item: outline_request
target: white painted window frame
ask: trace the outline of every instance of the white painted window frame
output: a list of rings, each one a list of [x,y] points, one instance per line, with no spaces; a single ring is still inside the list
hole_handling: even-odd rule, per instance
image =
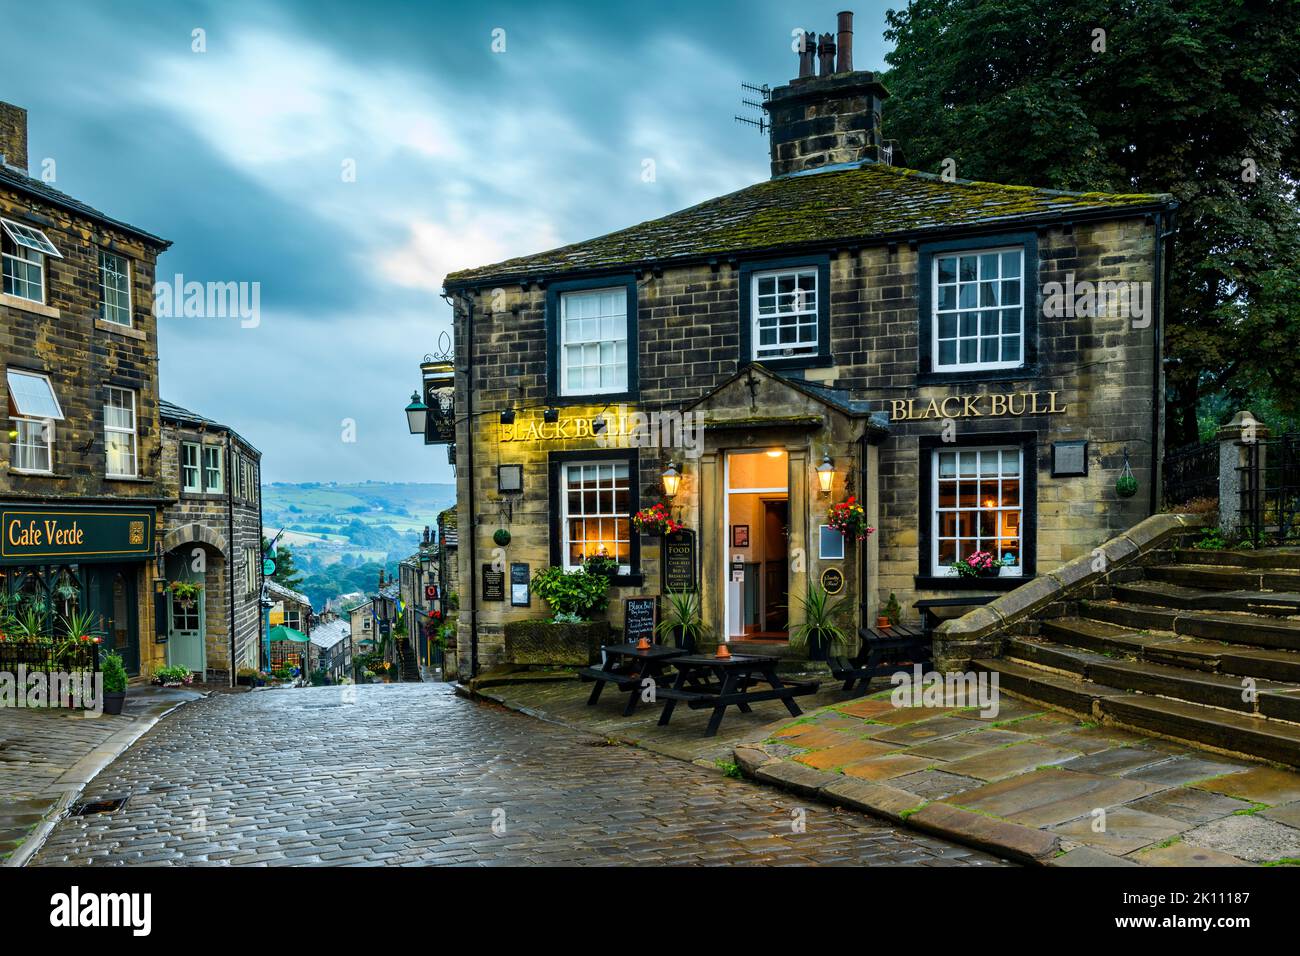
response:
[[[569,482],[569,469],[596,466],[624,467],[628,471],[626,476],[628,500],[631,505],[635,466],[626,459],[594,459],[562,463],[560,470],[559,507],[560,514],[561,560],[566,570],[574,570],[582,565],[569,563],[570,545],[569,523],[571,516],[583,519],[611,520],[626,519],[628,531],[628,554],[631,558],[632,536],[636,533],[631,526],[632,512],[624,514],[598,512],[590,514],[571,515],[568,504]],[[631,564],[620,564],[618,570],[619,574],[631,574]],[[616,470],[611,479],[616,490],[618,479]],[[616,537],[613,541],[616,545],[621,542]]]
[[[628,337],[627,290],[622,286],[573,290],[559,293],[557,346],[559,350],[558,360],[559,394],[565,396],[612,394],[627,392],[630,386],[631,350],[637,346]],[[575,298],[616,292],[623,304],[623,336],[610,339],[600,338],[590,340],[570,341],[568,337],[567,311],[569,302]],[[592,345],[600,346],[609,342],[616,347],[621,341],[625,355],[623,380],[607,387],[571,389],[568,380],[569,365],[568,361],[569,347]]]
[[[107,386],[108,396],[104,405],[104,421],[106,468],[106,478],[137,478],[139,474],[137,396],[134,390],[116,386]],[[130,452],[132,472],[117,472],[109,470],[112,462],[109,446],[109,435],[130,435]],[[110,424],[110,410],[124,408],[129,407],[131,418],[130,428]],[[129,396],[129,406],[114,406],[112,400],[115,394]]]
[[[940,454],[982,453],[1012,451],[1018,455],[1018,471],[1015,477],[1018,483],[1018,504],[1014,506],[1002,506],[1000,500],[1001,480],[1010,476],[1001,475],[1000,464],[997,477],[999,490],[999,503],[993,510],[1000,512],[1015,512],[1019,514],[1017,531],[1018,551],[1021,564],[1000,568],[1000,575],[1015,577],[1022,575],[1026,543],[1024,538],[1025,492],[1025,456],[1023,447],[1012,445],[991,445],[989,446],[942,448],[931,449],[931,513],[929,517],[931,533],[931,569],[934,576],[957,577],[957,572],[945,564],[941,565],[938,557],[940,544],[939,517],[941,513],[977,512],[976,533],[982,550],[987,550],[978,531],[978,514],[982,509],[977,501],[976,508],[961,508],[959,499],[957,508],[943,508],[939,506]],[[980,478],[977,458],[975,482]],[[1000,559],[1002,554],[998,552],[994,556]]]
[[[800,358],[817,355],[821,346],[820,340],[819,301],[824,292],[820,287],[820,269],[816,266],[802,266],[754,272],[750,277],[751,331],[751,356],[754,360],[790,358]],[[783,319],[796,318],[796,326],[812,324],[813,338],[811,342],[801,342],[792,347],[779,343],[765,348],[760,345],[759,283],[762,279],[811,275],[813,279],[812,307],[785,311],[780,310],[780,293],[777,294],[778,311],[776,315],[778,334]],[[803,320],[810,315],[811,323]]]
[[[933,371],[943,373],[1023,368],[1026,354],[1027,283],[1025,250],[1023,245],[1009,245],[935,252],[931,259],[930,288],[931,292],[930,339]],[[960,272],[959,277],[957,309],[943,311],[958,316],[957,363],[941,365],[939,344],[940,332],[939,264],[942,259],[972,256],[977,257],[977,271],[979,256],[995,254],[1000,255],[1008,252],[1017,252],[1020,257],[1020,286],[1019,360],[1010,361],[962,363],[960,359],[960,313],[973,311],[978,314],[993,308],[998,312],[1000,354],[1002,334],[1000,328],[1002,306],[980,308],[979,304],[967,309],[960,308]],[[978,331],[976,337],[977,353],[981,351],[982,338]],[[981,274],[976,273],[977,290]]]

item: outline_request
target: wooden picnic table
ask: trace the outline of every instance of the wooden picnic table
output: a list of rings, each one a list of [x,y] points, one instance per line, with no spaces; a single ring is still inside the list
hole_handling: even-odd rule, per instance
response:
[[[903,664],[929,666],[932,660],[931,639],[924,629],[909,624],[895,624],[887,627],[865,627],[859,629],[860,648],[853,657],[831,655],[828,660],[832,674],[838,680],[844,680],[842,691],[853,692],[855,684],[860,684],[854,696],[861,696],[866,693],[873,678],[893,673]]]
[[[587,702],[590,707],[597,703],[606,684],[612,683],[622,691],[630,693],[623,715],[628,716],[633,713],[640,697],[639,691],[645,678],[650,678],[658,684],[665,668],[677,658],[687,654],[684,649],[656,644],[644,649],[632,643],[603,646],[603,662],[598,666],[582,668],[578,672],[582,681],[594,681],[594,686]]]
[[[750,713],[752,703],[780,699],[793,717],[803,713],[792,698],[817,692],[819,684],[815,681],[784,681],[776,674],[777,658],[768,656],[738,655],[722,658],[710,655],[687,655],[674,658],[671,662],[678,673],[673,685],[657,690],[657,697],[665,700],[664,709],[657,723],[662,726],[669,723],[676,704],[680,701],[692,709],[713,708],[704,736],[712,737],[716,734],[728,706],[735,706],[744,713]],[[768,685],[766,689],[752,690],[751,686],[759,683]]]

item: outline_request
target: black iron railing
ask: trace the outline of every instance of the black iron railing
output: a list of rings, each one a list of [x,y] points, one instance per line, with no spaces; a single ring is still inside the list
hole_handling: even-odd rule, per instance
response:
[[[1164,500],[1166,506],[1183,505],[1198,499],[1216,499],[1219,492],[1219,442],[1206,442],[1186,446],[1166,453],[1163,460]]]
[[[1244,451],[1244,464],[1239,468],[1241,485],[1243,529],[1256,544],[1272,543],[1287,544],[1300,543],[1300,433],[1291,433],[1240,444]]]
[[[91,642],[69,642],[29,640],[7,638],[0,641],[0,674],[11,675],[14,700],[9,700],[0,695],[0,706],[18,706],[18,694],[23,698],[22,706],[31,706],[33,700],[44,699],[44,706],[53,707],[93,706],[93,698],[76,697],[81,689],[93,695],[95,688],[95,676],[99,670],[99,645]],[[83,682],[87,676],[91,682],[74,691],[71,681]],[[42,694],[36,694],[37,687],[45,688]]]

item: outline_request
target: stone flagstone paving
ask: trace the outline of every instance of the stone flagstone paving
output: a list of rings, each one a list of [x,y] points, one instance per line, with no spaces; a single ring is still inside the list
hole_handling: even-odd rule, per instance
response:
[[[1013,855],[1061,865],[1300,865],[1300,774],[1220,756],[1108,726],[1099,726],[1003,696],[999,714],[984,718],[976,709],[952,706],[895,708],[886,690],[864,699],[832,705],[776,728],[763,744],[743,745],[736,752],[746,769],[781,785],[785,776],[804,789],[848,796],[838,802],[908,820],[910,825],[988,846],[1002,844]],[[780,766],[802,767],[797,774]]]
[[[998,865],[1002,861],[975,850],[684,762],[454,695],[448,685],[427,683],[266,691],[206,698],[167,717],[90,783],[87,796],[129,796],[116,814],[64,818],[34,860],[34,865],[193,864],[197,865],[558,864],[837,864]],[[803,833],[791,824],[803,818]]]

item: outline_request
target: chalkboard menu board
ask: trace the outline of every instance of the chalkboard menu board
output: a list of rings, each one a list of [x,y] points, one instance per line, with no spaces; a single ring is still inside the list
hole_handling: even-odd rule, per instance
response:
[[[634,643],[644,636],[654,643],[656,638],[655,631],[657,620],[657,597],[624,598],[624,641]]]
[[[664,589],[677,592],[694,591],[697,586],[696,572],[697,562],[696,539],[695,532],[688,528],[668,534],[663,538],[662,553],[662,576]]]
[[[511,586],[511,606],[530,606],[529,576],[529,565],[525,563],[512,563],[510,572]]]
[[[482,564],[482,592],[484,601],[505,601],[505,571],[493,568],[492,564]]]

